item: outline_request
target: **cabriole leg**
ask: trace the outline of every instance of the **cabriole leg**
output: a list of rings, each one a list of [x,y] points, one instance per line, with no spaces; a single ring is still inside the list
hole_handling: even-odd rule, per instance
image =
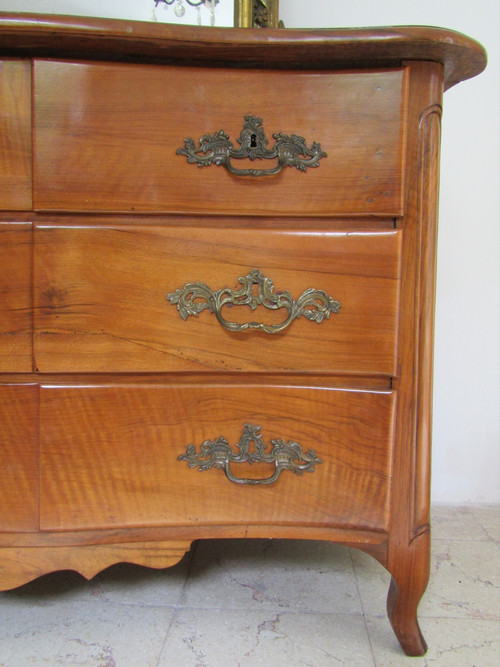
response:
[[[429,577],[429,553],[428,548],[430,535],[427,533],[420,536],[412,543],[407,551],[400,552],[392,567],[388,568],[392,576],[387,599],[387,611],[389,619],[399,642],[407,656],[423,656],[427,650],[427,645],[420,629],[417,618],[417,609],[426,588]]]

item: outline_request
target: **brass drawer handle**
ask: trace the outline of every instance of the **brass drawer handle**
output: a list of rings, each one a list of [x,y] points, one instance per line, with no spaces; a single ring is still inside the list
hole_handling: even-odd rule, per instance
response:
[[[172,305],[176,305],[182,319],[186,320],[191,315],[197,316],[206,309],[215,314],[220,324],[227,330],[237,332],[250,329],[254,329],[273,334],[281,331],[288,327],[293,320],[302,316],[318,323],[330,317],[330,313],[338,313],[342,305],[321,290],[308,288],[295,302],[288,291],[274,293],[274,287],[271,279],[264,276],[260,270],[254,268],[247,276],[239,277],[238,282],[243,286],[238,290],[224,288],[215,292],[203,283],[189,283],[166,296]],[[248,322],[240,324],[226,320],[222,315],[221,310],[225,305],[242,306],[249,306],[253,312],[260,305],[270,310],[285,309],[289,312],[287,318],[279,324],[267,324],[256,322]],[[253,285],[258,285],[257,294],[254,293]]]
[[[323,462],[316,455],[315,451],[311,449],[304,453],[300,444],[293,441],[286,442],[281,439],[271,440],[272,449],[269,454],[264,453],[266,446],[263,440],[260,426],[245,424],[244,429],[239,441],[236,445],[237,449],[236,454],[223,436],[212,440],[203,441],[199,454],[195,445],[187,445],[186,454],[180,455],[177,460],[186,460],[190,468],[196,468],[200,471],[204,471],[214,468],[224,469],[226,475],[229,480],[237,484],[258,485],[270,484],[277,480],[282,471],[289,470],[300,476],[304,471],[313,473],[315,466]],[[259,462],[274,463],[275,467],[273,474],[265,478],[243,478],[234,476],[231,470],[231,463],[245,463],[251,463]],[[250,448],[253,441],[253,452]]]
[[[246,115],[243,128],[237,141],[241,146],[236,150],[225,130],[220,130],[212,135],[206,134],[200,138],[198,148],[192,138],[185,139],[185,147],[177,149],[177,154],[186,156],[188,163],[195,163],[199,167],[209,166],[213,164],[224,167],[233,175],[258,177],[277,174],[286,166],[293,166],[302,171],[306,171],[308,167],[318,167],[320,159],[328,155],[322,150],[320,144],[314,141],[309,149],[304,138],[294,134],[288,135],[281,132],[273,134],[276,143],[272,148],[267,149],[268,140],[265,135],[261,118],[254,116]],[[278,158],[278,165],[268,169],[240,169],[233,166],[230,159],[274,159]]]

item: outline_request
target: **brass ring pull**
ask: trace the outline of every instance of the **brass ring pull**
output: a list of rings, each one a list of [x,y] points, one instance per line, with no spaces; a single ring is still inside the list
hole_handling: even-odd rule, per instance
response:
[[[262,119],[255,116],[246,115],[243,128],[237,141],[241,146],[236,150],[226,131],[220,130],[212,135],[208,134],[200,138],[198,148],[192,138],[185,139],[185,147],[177,149],[176,153],[187,157],[187,162],[197,164],[198,168],[213,164],[225,167],[232,175],[257,177],[278,174],[285,166],[292,166],[301,171],[306,171],[308,167],[318,167],[320,159],[328,155],[322,150],[320,144],[314,141],[309,149],[304,138],[294,134],[288,135],[282,132],[272,134],[276,144],[270,149],[266,148],[268,141],[263,130]],[[252,168],[240,169],[232,165],[231,159],[277,159],[277,166],[266,169],[260,169]]]
[[[271,440],[272,449],[269,454],[264,453],[266,447],[261,434],[261,426],[246,424],[237,446],[236,454],[222,435],[212,441],[208,440],[203,442],[198,453],[195,445],[189,445],[186,450],[186,454],[180,455],[177,460],[186,460],[190,468],[197,468],[201,472],[214,468],[224,469],[226,476],[230,481],[238,484],[255,485],[263,485],[270,484],[276,481],[282,471],[289,470],[300,476],[304,471],[313,473],[315,466],[323,462],[316,455],[315,451],[311,449],[304,453],[300,444],[293,441],[286,442],[280,439]],[[231,470],[230,463],[253,463],[259,462],[274,463],[275,468],[273,474],[265,478],[244,478],[234,476]],[[251,452],[252,441],[255,444]]]
[[[227,330],[237,332],[252,329],[274,334],[284,330],[295,320],[302,316],[318,323],[329,318],[331,313],[338,313],[342,305],[322,290],[308,288],[295,302],[288,291],[274,293],[274,287],[271,279],[264,276],[260,270],[254,269],[247,276],[239,277],[238,282],[243,286],[238,290],[224,288],[215,292],[203,283],[189,283],[166,296],[172,305],[176,305],[182,319],[186,320],[190,315],[197,316],[205,309],[214,314],[221,325]],[[259,305],[271,310],[285,309],[288,313],[286,319],[278,324],[267,324],[256,322],[248,322],[241,324],[224,319],[221,310],[226,305],[249,306],[253,312]],[[254,293],[254,285],[258,286],[257,294]]]

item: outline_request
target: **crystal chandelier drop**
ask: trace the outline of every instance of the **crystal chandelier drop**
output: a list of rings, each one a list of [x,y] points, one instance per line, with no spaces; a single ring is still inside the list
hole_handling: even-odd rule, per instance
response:
[[[152,19],[156,21],[156,16],[154,12],[158,5],[163,4],[165,9],[170,6],[174,5],[174,13],[178,18],[182,18],[186,11],[185,4],[198,9],[198,22],[201,26],[201,21],[200,8],[203,6],[210,10],[211,25],[213,26],[215,22],[215,6],[218,4],[219,0],[154,0],[155,6],[153,10],[153,15]]]

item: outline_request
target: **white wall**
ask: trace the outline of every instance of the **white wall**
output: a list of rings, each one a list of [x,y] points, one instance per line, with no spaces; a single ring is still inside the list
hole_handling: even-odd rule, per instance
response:
[[[334,27],[418,24],[446,27],[466,33],[481,42],[489,52],[489,66],[483,74],[448,91],[445,96],[442,148],[442,178],[441,182],[435,360],[433,472],[432,493],[434,502],[500,502],[500,312],[499,120],[499,48],[500,3],[496,0],[421,0],[417,3],[402,0],[280,0],[280,15],[287,27]],[[148,19],[154,2],[146,0],[0,0],[0,10],[82,14]]]
[[[75,15],[150,21],[155,7],[154,0],[0,0],[0,11],[12,11],[19,12],[65,14]],[[162,22],[197,25],[198,21],[198,10],[185,4],[186,13],[182,19],[175,16],[174,6],[168,7],[164,4],[158,6],[154,13],[158,22]],[[234,26],[234,0],[219,0],[215,13],[215,26],[221,27]],[[201,25],[209,26],[211,22],[209,9],[200,6]]]
[[[453,88],[445,94],[443,119],[435,354],[432,497],[435,502],[500,502],[500,496],[500,312],[500,262],[499,83],[500,3],[496,0],[421,0],[417,3],[407,0],[280,0],[280,16],[288,27],[336,27],[394,25],[432,25],[454,29],[473,37],[485,46],[489,55],[489,65],[484,73]]]

